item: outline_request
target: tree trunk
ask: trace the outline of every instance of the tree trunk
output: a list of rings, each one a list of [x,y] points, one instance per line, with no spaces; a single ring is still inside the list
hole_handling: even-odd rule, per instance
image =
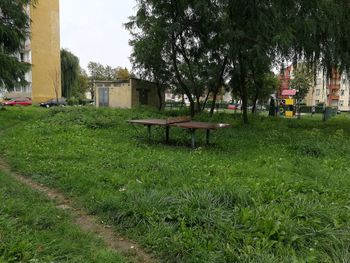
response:
[[[243,114],[243,120],[244,124],[248,124],[249,123],[248,116],[248,95],[246,83],[246,72],[245,68],[244,59],[242,55],[242,52],[240,52],[239,55],[240,77],[241,91],[242,106]]]
[[[248,116],[248,103],[247,88],[245,82],[245,76],[242,76],[241,84],[242,86],[242,100],[243,118],[244,124],[248,124],[249,123]]]
[[[192,97],[192,95],[189,88],[187,86],[182,79],[178,66],[177,61],[177,53],[175,45],[176,40],[174,34],[172,34],[172,41],[173,39],[172,46],[172,60],[174,68],[176,78],[181,87],[183,91],[187,96],[190,102],[190,111],[191,117],[194,117],[195,115],[195,103]]]
[[[191,117],[194,117],[195,115],[195,104],[193,99],[191,98],[189,98],[190,102],[190,113]]]
[[[214,92],[212,103],[210,113],[210,115],[213,115],[215,110],[217,95],[218,92]]]
[[[226,56],[223,62],[222,67],[220,71],[220,73],[217,84],[216,88],[213,95],[213,102],[211,106],[211,109],[210,114],[213,115],[215,108],[216,101],[218,92],[219,92],[221,87],[222,87],[224,73],[225,73],[226,66],[228,62],[228,56]]]
[[[208,100],[211,92],[209,90],[208,92],[202,106],[202,111],[204,111]]]
[[[163,107],[163,98],[162,93],[161,86],[158,82],[157,84],[157,91],[159,102],[159,111],[161,111]]]
[[[253,103],[252,112],[254,115],[257,111],[257,98],[254,98]]]
[[[196,108],[198,114],[199,113],[201,112],[201,109],[200,96],[196,96],[196,101],[197,105],[196,106],[197,110]]]

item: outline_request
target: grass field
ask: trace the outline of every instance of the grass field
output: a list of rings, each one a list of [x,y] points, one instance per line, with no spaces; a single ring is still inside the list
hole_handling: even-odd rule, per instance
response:
[[[151,251],[163,262],[345,262],[350,259],[350,136],[350,119],[347,114],[323,123],[319,119],[289,120],[252,117],[251,124],[243,126],[239,115],[224,114],[196,116],[197,120],[231,123],[233,128],[217,132],[211,139],[214,144],[205,147],[205,135],[199,132],[199,148],[195,150],[189,149],[190,136],[186,131],[171,129],[172,144],[168,145],[163,144],[164,131],[158,129],[154,131],[152,144],[146,141],[146,130],[140,127],[134,128],[125,122],[130,118],[166,117],[175,113],[168,112],[161,114],[147,109],[131,110],[119,110],[84,108],[71,108],[50,110],[33,108],[15,109],[0,112],[0,153],[15,169],[41,183],[60,189],[92,214],[96,214]]]
[[[81,233],[79,229],[73,225],[71,218],[65,213],[56,209],[52,203],[38,194],[28,189],[22,185],[14,182],[14,180],[0,171],[0,263],[16,263],[20,262],[27,263],[73,262],[78,263],[84,262],[117,263],[128,262],[119,256],[104,248],[104,245],[98,240],[86,234]]]

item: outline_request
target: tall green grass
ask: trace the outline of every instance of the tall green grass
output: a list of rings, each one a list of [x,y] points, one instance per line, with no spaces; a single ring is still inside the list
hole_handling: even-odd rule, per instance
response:
[[[148,109],[124,110],[81,108],[67,108],[35,113],[41,115],[40,119],[25,121],[14,127],[3,132],[0,141],[0,152],[16,169],[42,183],[61,189],[89,211],[112,223],[115,227],[157,254],[165,262],[346,262],[350,257],[350,203],[349,199],[350,175],[350,120],[347,115],[336,118],[324,123],[315,119],[295,120],[271,119],[260,116],[252,117],[249,125],[243,126],[239,115],[221,113],[211,117],[207,114],[197,115],[196,120],[231,123],[232,128],[216,132],[212,137],[210,146],[205,146],[205,132],[198,132],[199,146],[195,151],[190,148],[190,134],[185,130],[171,129],[171,145],[164,144],[164,129],[154,129],[152,143],[147,142],[146,128],[132,126],[126,123],[128,119],[151,118],[166,118],[171,115],[184,114],[179,112],[160,113]]]
[[[72,220],[67,214],[56,209],[52,203],[40,195],[18,183],[0,171],[0,263],[30,263],[71,262],[79,263],[84,262],[105,263],[128,262],[115,253],[108,250],[103,243],[96,238],[81,232],[78,227],[73,225]]]

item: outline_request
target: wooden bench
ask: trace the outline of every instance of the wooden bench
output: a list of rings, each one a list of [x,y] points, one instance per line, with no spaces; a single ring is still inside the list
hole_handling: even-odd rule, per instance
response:
[[[191,132],[191,137],[192,141],[191,142],[192,148],[196,148],[196,141],[195,134],[196,130],[206,130],[206,143],[209,144],[210,131],[231,127],[229,124],[218,123],[200,122],[191,121],[191,117],[184,116],[186,117],[180,117],[164,119],[156,119],[134,120],[129,120],[127,123],[147,126],[148,130],[148,137],[151,141],[151,127],[156,126],[165,127],[166,135],[166,142],[169,143],[170,127],[175,127],[190,130]]]

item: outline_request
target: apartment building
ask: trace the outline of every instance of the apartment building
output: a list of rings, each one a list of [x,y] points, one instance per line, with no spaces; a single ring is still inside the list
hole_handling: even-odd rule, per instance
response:
[[[41,102],[52,98],[56,98],[56,93],[60,98],[61,94],[60,45],[59,7],[59,0],[40,0],[33,6],[26,8],[31,20],[30,29],[30,36],[25,42],[21,51],[16,55],[20,61],[26,62],[31,64],[31,70],[26,74],[26,78],[28,85],[22,87],[18,86],[13,92],[0,91],[0,97],[16,98],[27,97],[32,98],[33,102]]]
[[[337,72],[332,72],[330,80],[325,76],[321,70],[317,76],[315,85],[311,88],[309,93],[305,99],[308,106],[312,106],[325,103],[326,105],[331,107],[335,107],[342,111],[350,111],[350,82],[349,78],[346,73],[341,74]]]
[[[315,106],[319,104],[325,104],[330,107],[335,107],[342,111],[350,111],[350,81],[349,76],[345,73],[341,74],[337,71],[333,71],[330,78],[326,77],[321,69],[316,76],[316,81],[311,88],[308,94],[304,100],[307,106]],[[293,79],[293,72],[294,70],[292,66],[290,66],[280,75],[281,85],[278,94],[280,98],[283,90],[289,89],[290,80]]]

